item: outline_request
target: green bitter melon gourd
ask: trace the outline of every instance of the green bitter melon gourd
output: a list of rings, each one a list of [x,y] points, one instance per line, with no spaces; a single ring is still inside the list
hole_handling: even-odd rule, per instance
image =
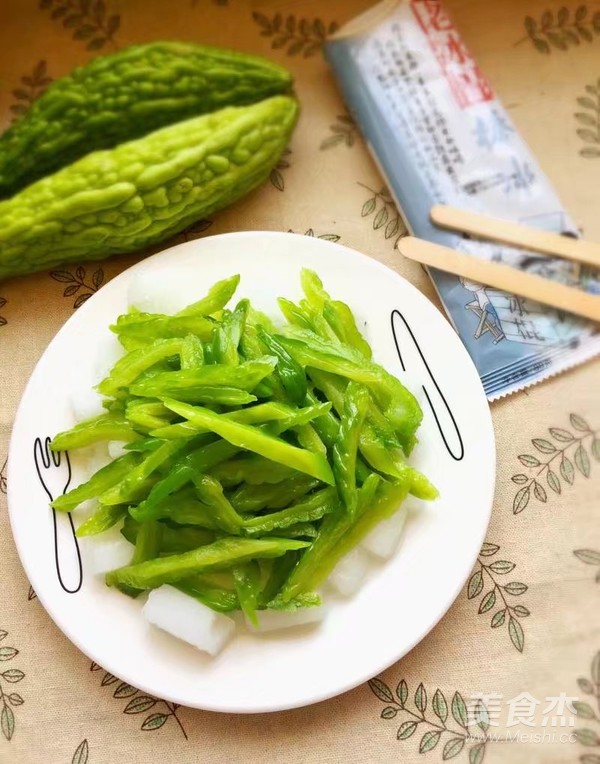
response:
[[[221,49],[180,42],[157,42],[125,48],[116,53],[98,58],[54,82],[21,119],[0,136],[0,198],[10,195],[32,182],[95,150],[109,148],[175,122],[230,106],[248,105],[291,90],[291,76],[287,70],[264,58]]]
[[[249,106],[230,107],[169,126],[110,150],[95,152],[26,188],[11,199],[0,202],[0,278],[48,268],[69,261],[101,259],[110,255],[136,250],[162,240],[241,197],[264,181],[286,147],[298,115],[298,103],[290,96],[276,96]]]

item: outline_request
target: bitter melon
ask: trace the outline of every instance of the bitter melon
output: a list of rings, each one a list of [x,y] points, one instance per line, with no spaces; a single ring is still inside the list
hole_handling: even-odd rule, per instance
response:
[[[112,254],[132,251],[160,241],[236,200],[265,180],[286,146],[298,116],[298,103],[290,96],[276,96],[249,106],[230,107],[168,126],[139,139],[122,144],[113,149],[95,152],[29,186],[13,197],[0,203],[0,278],[48,268],[69,261],[101,259]]]
[[[264,58],[221,49],[180,42],[157,42],[130,47],[110,55],[97,58],[86,65],[55,81],[31,107],[27,113],[0,137],[0,198],[10,195],[32,182],[97,149],[109,148],[175,122],[230,106],[246,105],[291,90],[291,76],[287,70]]]

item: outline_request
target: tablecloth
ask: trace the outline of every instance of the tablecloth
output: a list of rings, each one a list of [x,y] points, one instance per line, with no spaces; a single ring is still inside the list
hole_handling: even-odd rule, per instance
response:
[[[409,654],[370,683],[313,707],[273,714],[238,716],[190,710],[140,693],[91,662],[59,632],[37,600],[23,572],[10,531],[6,503],[8,441],[18,400],[37,359],[65,320],[109,280],[144,255],[138,254],[5,281],[0,284],[0,757],[2,764],[132,764],[146,762],[273,762],[290,764],[428,762],[600,764],[600,363],[593,362],[491,405],[498,453],[495,503],[488,535],[467,585],[440,624]],[[6,127],[55,79],[94,56],[132,43],[166,38],[200,41],[269,56],[292,69],[303,113],[289,148],[264,187],[176,240],[250,228],[289,231],[340,241],[386,263],[437,302],[430,280],[418,266],[402,259],[394,245],[404,226],[342,101],[319,47],[326,34],[371,4],[366,0],[301,1],[267,0],[3,0],[0,29],[0,123]],[[544,0],[448,0],[447,7],[464,39],[585,234],[600,240],[600,3]],[[488,711],[474,727],[465,715],[479,693]],[[403,609],[401,591],[393,607]]]

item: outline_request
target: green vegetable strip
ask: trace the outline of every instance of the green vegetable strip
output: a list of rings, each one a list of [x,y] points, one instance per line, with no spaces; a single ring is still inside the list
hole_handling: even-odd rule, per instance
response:
[[[180,365],[182,370],[195,369],[204,365],[204,352],[202,342],[197,336],[190,334],[182,342],[180,354]]]
[[[185,579],[175,584],[176,588],[214,610],[218,612],[225,613],[231,612],[240,609],[240,603],[236,592],[227,590],[216,586],[202,576],[197,575]]]
[[[140,524],[128,515],[126,515],[124,519],[123,525],[121,529],[121,533],[124,538],[130,543],[135,546],[136,539]]]
[[[194,526],[214,531],[223,530],[219,524],[213,508],[198,500],[196,493],[193,488],[185,488],[162,501],[153,511],[154,518],[181,525]],[[129,508],[130,513],[134,517],[133,509]],[[146,521],[143,516],[140,521]]]
[[[372,368],[336,354],[334,346],[329,347],[327,352],[314,344],[310,345],[303,341],[294,338],[278,335],[277,338],[297,361],[302,365],[328,372],[371,386],[381,385],[382,379],[381,372],[376,368]]]
[[[339,506],[335,490],[331,488],[326,488],[314,494],[302,501],[277,512],[252,518],[244,521],[244,532],[252,536],[290,527],[298,523],[313,522],[336,510]]]
[[[245,484],[239,487],[230,498],[232,504],[238,512],[243,513],[254,512],[265,509],[281,509],[301,498],[315,488],[320,485],[320,481],[302,474],[297,473],[282,483],[272,484],[251,485]]]
[[[275,598],[288,578],[291,572],[297,563],[300,555],[299,551],[291,551],[278,558],[272,560],[272,564],[270,572],[262,591],[259,596],[259,606],[264,607]]]
[[[393,454],[376,432],[369,422],[365,422],[361,430],[359,441],[359,450],[363,457],[374,469],[392,477],[400,478],[404,473],[397,464],[398,458],[394,459]],[[332,402],[338,414],[342,414],[344,407],[344,388],[339,389],[339,381],[327,373],[312,369],[309,374],[316,387],[324,393]]]
[[[311,424],[307,423],[294,428],[298,441],[299,445],[313,452],[323,454],[325,457],[327,454],[327,448]]]
[[[156,521],[151,520],[140,525],[136,538],[135,548],[131,564],[136,564],[157,557],[161,548],[163,526]]]
[[[126,339],[140,340],[149,342],[153,342],[158,338],[170,338],[175,337],[182,338],[191,333],[196,335],[202,340],[210,340],[215,323],[211,320],[203,317],[187,316],[180,317],[151,313],[132,312],[118,317],[116,324],[110,326],[111,331],[118,335],[121,340]]]
[[[207,387],[228,387],[240,389],[249,392],[265,377],[271,374],[276,363],[276,359],[267,357],[260,361],[250,361],[235,367],[218,364],[206,366],[191,370],[186,370],[162,372],[131,385],[130,392],[135,395],[158,397],[164,394],[164,390],[184,391],[190,388]]]
[[[135,429],[147,432],[169,426],[168,421],[174,418],[173,412],[171,412],[160,402],[147,401],[146,399],[135,399],[128,401],[125,411],[126,418]]]
[[[221,363],[226,365],[237,366],[239,362],[238,348],[243,330],[245,325],[249,305],[248,300],[242,300],[236,307],[234,311],[225,315],[220,323],[215,330],[212,345],[213,356],[217,363]]]
[[[373,502],[367,511],[363,512],[354,524],[350,527],[331,551],[327,560],[327,564],[321,575],[328,576],[339,561],[359,543],[363,540],[372,529],[383,520],[392,516],[400,507],[408,492],[408,482],[396,481],[392,483],[384,483],[381,487]]]
[[[180,461],[189,466],[196,472],[203,473],[208,472],[211,468],[223,461],[227,460],[238,453],[239,449],[231,444],[224,440],[219,440],[197,449],[185,457]]]
[[[132,351],[118,360],[113,367],[109,375],[96,388],[101,394],[109,396],[118,394],[121,388],[128,387],[142,373],[160,361],[180,353],[183,342],[181,339],[159,339],[148,346]]]
[[[284,420],[295,414],[294,409],[284,404],[273,402],[267,402],[236,411],[228,412],[222,415],[228,419],[246,424],[260,424],[274,420]],[[208,430],[204,427],[195,425],[192,421],[184,422],[162,427],[152,432],[153,437],[168,439],[180,437],[188,437]]]
[[[312,329],[312,325],[308,316],[294,303],[284,298],[278,298],[278,304],[281,311],[284,316],[289,323],[302,329],[310,330]]]
[[[200,475],[196,474],[193,478],[193,482],[200,500],[213,510],[215,521],[221,529],[232,534],[238,534],[243,524],[243,520],[238,514],[229,501],[224,495],[222,487],[218,480],[208,475]]]
[[[322,601],[320,595],[316,592],[304,592],[286,602],[279,595],[266,605],[268,609],[286,612],[293,612],[310,607],[317,607],[322,605]]]
[[[325,414],[331,409],[331,405],[328,401],[327,403],[318,403],[313,406],[309,406],[297,410],[287,418],[273,425],[273,431],[278,434],[290,429],[304,426],[316,418]]]
[[[235,587],[241,608],[247,617],[254,626],[258,626],[258,619],[256,613],[260,593],[262,588],[261,573],[257,560],[252,560],[243,564],[233,567],[233,575]]]
[[[69,512],[76,508],[79,504],[87,500],[95,498],[102,494],[120,482],[140,461],[138,456],[133,454],[125,454],[100,469],[87,481],[72,489],[67,493],[59,496],[50,504],[55,510],[63,512]]]
[[[321,280],[315,272],[304,268],[301,273],[301,284],[311,309],[312,323],[324,339],[336,339],[340,342],[355,348],[366,358],[370,360],[372,355],[371,348],[357,328],[354,316],[350,308],[345,303],[338,301],[333,301],[323,287]],[[325,328],[320,319],[316,322],[314,317],[322,315],[332,332]]]
[[[161,396],[172,397],[174,396],[182,401],[192,403],[202,403],[209,406],[217,406],[221,405],[232,406],[241,406],[255,402],[258,397],[243,390],[231,387],[205,386],[196,386],[184,390],[166,388],[161,394]]]
[[[154,451],[163,444],[163,441],[157,438],[147,436],[135,441],[133,441],[125,445],[124,448],[129,451],[140,454],[148,453]]]
[[[367,413],[370,398],[366,388],[351,381],[346,388],[343,414],[341,418],[338,436],[333,447],[333,470],[339,495],[347,511],[351,514],[355,513],[357,506],[356,473],[356,465],[357,453],[361,430]]]
[[[133,553],[131,564],[137,564],[156,557],[159,555],[163,528],[157,521],[151,521],[140,525],[136,535],[135,547]],[[122,592],[132,597],[136,597],[140,594],[139,590],[123,585],[119,587]]]
[[[317,433],[324,443],[330,449],[333,445],[337,436],[339,428],[339,421],[330,409],[312,420],[312,424]],[[317,405],[321,403],[310,387],[307,393],[306,402],[311,405]]]
[[[188,306],[175,315],[179,317],[184,316],[207,316],[220,310],[227,304],[235,292],[240,280],[240,275],[238,274],[220,281],[214,284],[209,290],[206,296],[200,300]]]
[[[278,530],[265,534],[266,536],[273,535],[288,538],[294,538],[313,539],[317,536],[318,531],[314,524],[308,522],[303,523],[298,523],[288,527],[283,531]]]
[[[300,364],[296,362],[281,343],[272,335],[267,332],[261,327],[258,328],[258,336],[265,346],[269,353],[277,358],[277,365],[275,369],[275,373],[282,385],[290,401],[298,405],[302,405],[306,397],[307,389],[307,384],[306,373]]]
[[[300,275],[301,285],[303,291],[309,304],[316,310],[322,313],[325,305],[331,298],[324,288],[321,280],[314,270],[303,268]]]
[[[271,484],[279,483],[292,477],[297,474],[295,470],[280,464],[275,463],[260,456],[242,456],[217,465],[211,471],[211,475],[227,487],[232,487],[244,482],[249,485],[253,485],[266,483]]]
[[[415,442],[415,433],[422,421],[422,411],[414,396],[393,376],[380,366],[368,360],[353,347],[332,343],[308,331],[296,329],[292,327],[281,340],[292,356],[304,365],[331,372],[368,385],[377,401],[385,410],[386,416],[408,454]]]
[[[323,315],[325,319],[331,327],[340,341],[355,348],[369,360],[372,358],[372,351],[370,346],[358,329],[356,325],[354,316],[348,305],[340,301],[329,301],[324,305]]]
[[[55,436],[50,445],[51,450],[56,451],[71,450],[91,445],[98,442],[113,440],[124,441],[135,440],[138,436],[125,419],[111,414],[103,414],[75,425],[72,429],[60,433]]]
[[[140,589],[146,589],[158,587],[164,584],[178,582],[194,574],[215,570],[222,570],[252,559],[278,557],[289,551],[306,547],[307,543],[302,541],[277,538],[259,539],[237,538],[224,538],[198,549],[178,555],[174,555],[120,568],[106,574],[106,583],[110,586],[124,584]]]
[[[321,310],[317,310],[308,300],[304,299],[300,301],[299,306],[310,322],[312,332],[335,347],[339,347],[339,341],[334,331],[325,319]]]
[[[215,534],[209,530],[199,527],[185,527],[173,528],[165,523],[161,523],[162,532],[160,552],[168,554],[179,553],[189,551],[213,542],[215,539]]]
[[[169,473],[161,480],[153,486],[147,498],[136,507],[131,507],[129,512],[132,517],[139,521],[148,520],[154,517],[158,517],[161,503],[174,493],[179,490],[190,481],[195,473],[193,469],[188,465],[184,463],[180,463],[175,465]]]
[[[439,492],[435,486],[429,481],[427,477],[412,467],[410,469],[410,494],[420,499],[428,501],[434,500],[439,497]]]
[[[398,508],[406,493],[406,485],[389,483],[385,483],[373,472],[360,490],[358,510],[354,518],[347,513],[331,514],[324,518],[317,537],[308,550],[304,552],[298,564],[282,588],[281,597],[285,603],[301,593],[315,590],[327,577],[340,557],[334,557],[342,539],[364,514],[370,514],[373,510],[374,497],[378,494],[388,497],[391,505]],[[395,490],[389,490],[390,485]]]
[[[255,318],[254,311],[250,311],[240,342],[240,350],[241,354],[246,361],[258,359],[264,356],[267,347],[263,344],[258,335],[259,327],[255,322]],[[286,400],[286,395],[283,387],[278,377],[272,374],[270,377],[266,378],[259,383],[255,389],[257,395],[264,397],[282,401]]]
[[[164,522],[160,522],[160,549],[153,556],[158,558],[158,554],[171,554],[189,551],[213,542],[216,534],[204,528],[192,527],[174,527]],[[121,533],[131,544],[135,545],[139,530],[146,525],[152,525],[152,520],[148,523],[139,523],[130,516],[126,514]]]
[[[101,533],[111,528],[125,516],[127,512],[127,507],[123,505],[104,505],[100,505],[94,514],[78,527],[76,534],[79,537],[94,535]]]
[[[131,501],[135,498],[137,492],[146,479],[161,465],[184,448],[188,444],[177,441],[167,441],[152,452],[118,484],[109,489],[100,496],[100,503],[107,505],[113,505]]]
[[[207,409],[189,406],[170,399],[164,399],[165,405],[181,416],[203,425],[237,447],[252,451],[274,461],[318,478],[329,485],[334,483],[333,475],[327,461],[322,455],[309,452],[291,445],[260,430],[251,426],[233,422]]]

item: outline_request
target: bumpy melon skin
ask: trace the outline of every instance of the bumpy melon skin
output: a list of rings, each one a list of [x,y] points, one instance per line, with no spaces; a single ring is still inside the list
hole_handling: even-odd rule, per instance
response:
[[[276,96],[249,106],[230,107],[163,128],[137,140],[122,144],[111,150],[95,152],[29,186],[9,200],[0,202],[0,278],[47,269],[66,262],[102,259],[114,254],[132,251],[157,243],[186,228],[193,222],[229,205],[265,181],[287,145],[298,116],[299,108],[296,100],[288,96]]]
[[[0,137],[0,198],[7,197],[33,182],[95,150],[110,148],[181,120],[211,112],[227,106],[247,105],[291,90],[291,74],[281,66],[260,57],[190,43],[170,42],[156,42],[148,44],[132,46],[110,55],[99,57],[54,82],[23,116]]]

